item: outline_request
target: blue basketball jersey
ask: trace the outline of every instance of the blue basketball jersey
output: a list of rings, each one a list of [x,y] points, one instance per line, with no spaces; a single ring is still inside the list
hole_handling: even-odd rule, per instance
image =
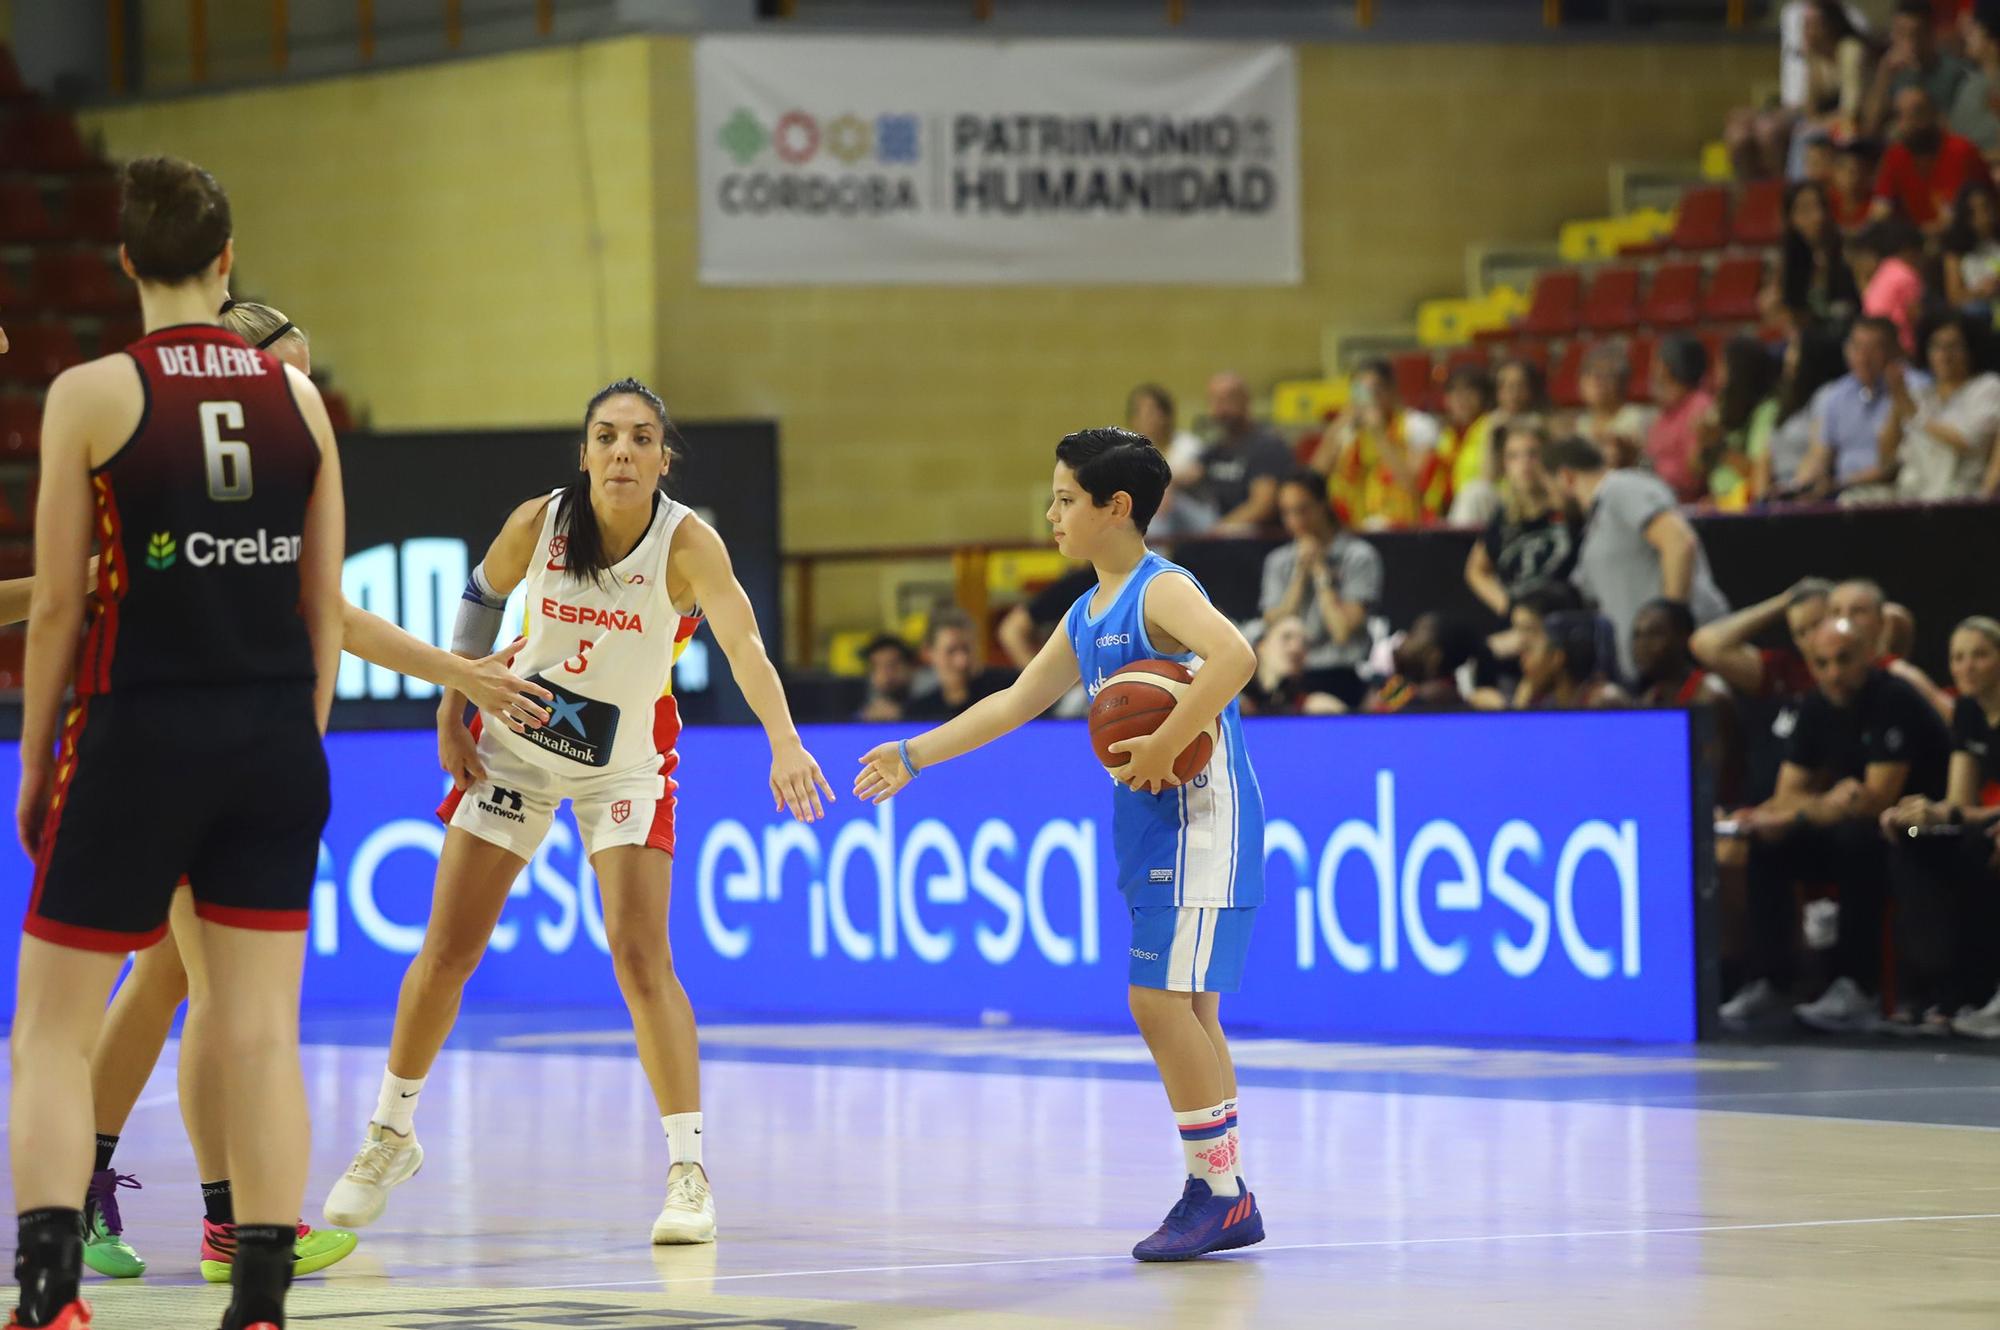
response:
[[[1188,783],[1154,795],[1114,782],[1113,834],[1120,889],[1135,906],[1249,907],[1263,904],[1263,809],[1260,791],[1245,748],[1238,704],[1233,699],[1220,717],[1219,740],[1207,768]],[[1147,588],[1161,574],[1192,575],[1155,553],[1148,552],[1103,613],[1093,617],[1089,608],[1097,589],[1087,592],[1068,612],[1064,624],[1089,693],[1093,698],[1118,669],[1139,660],[1168,659],[1199,668],[1193,653],[1170,654],[1155,648],[1147,632],[1144,609]]]

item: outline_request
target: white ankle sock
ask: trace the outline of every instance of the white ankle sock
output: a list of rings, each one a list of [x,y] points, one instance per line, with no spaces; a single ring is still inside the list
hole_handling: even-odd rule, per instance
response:
[[[1233,1154],[1230,1148],[1224,1105],[1219,1104],[1211,1108],[1175,1113],[1188,1174],[1207,1183],[1216,1196],[1235,1196],[1241,1191],[1236,1180]]]
[[[703,1166],[702,1143],[701,1139],[703,1114],[699,1111],[662,1116],[661,1121],[670,1144],[671,1163]]]
[[[1238,1126],[1238,1108],[1237,1099],[1233,1097],[1224,1102],[1224,1115],[1228,1128],[1227,1137],[1232,1167],[1239,1179],[1244,1171],[1241,1154]]]
[[[373,1121],[402,1135],[413,1134],[413,1120],[419,1096],[428,1078],[400,1078],[385,1070],[384,1076]]]

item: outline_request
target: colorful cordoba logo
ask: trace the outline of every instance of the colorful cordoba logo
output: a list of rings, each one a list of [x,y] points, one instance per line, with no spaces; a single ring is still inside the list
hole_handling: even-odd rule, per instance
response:
[[[797,108],[786,111],[769,127],[749,108],[738,107],[720,129],[718,142],[740,167],[748,167],[770,150],[785,165],[802,166],[813,162],[823,151],[843,165],[856,166],[872,161],[876,165],[912,165],[921,157],[921,120],[916,114],[882,113],[872,119],[850,112],[825,121]]]

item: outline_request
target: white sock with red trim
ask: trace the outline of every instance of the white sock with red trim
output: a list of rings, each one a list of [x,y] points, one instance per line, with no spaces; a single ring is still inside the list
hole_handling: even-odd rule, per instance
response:
[[[1219,1104],[1211,1108],[1175,1113],[1188,1175],[1205,1182],[1216,1196],[1226,1197],[1240,1194],[1229,1136],[1224,1105]]]
[[[1227,1136],[1232,1166],[1240,1182],[1244,1170],[1240,1148],[1240,1142],[1238,1126],[1238,1106],[1236,1097],[1231,1097],[1223,1103],[1225,1121],[1228,1129]]]

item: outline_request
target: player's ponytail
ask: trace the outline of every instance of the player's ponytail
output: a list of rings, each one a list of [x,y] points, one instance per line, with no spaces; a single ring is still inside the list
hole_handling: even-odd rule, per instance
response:
[[[556,531],[565,541],[566,574],[570,579],[604,585],[613,563],[590,501],[590,476],[580,464],[575,475],[563,488],[557,500]],[[661,425],[663,449],[676,456],[674,429],[662,398],[638,379],[628,377],[609,384],[594,395],[586,408],[584,424],[586,435],[597,410],[607,399],[622,395],[638,396],[649,404]]]
[[[123,169],[119,236],[138,279],[172,285],[197,277],[213,264],[232,236],[232,221],[228,198],[213,176],[193,163],[165,155],[135,159]]]

